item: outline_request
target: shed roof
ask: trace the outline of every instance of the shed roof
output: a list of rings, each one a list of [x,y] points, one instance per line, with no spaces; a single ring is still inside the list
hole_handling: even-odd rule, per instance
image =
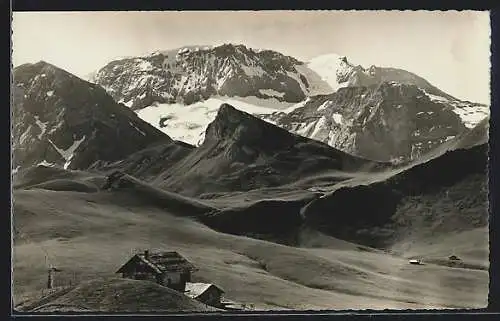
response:
[[[209,283],[193,283],[187,282],[186,285],[185,290],[185,294],[190,297],[192,298],[196,298],[203,294],[204,293],[209,289],[212,287],[216,288],[219,292],[224,293],[224,291],[219,287],[213,284]]]
[[[159,252],[150,253],[147,258],[144,253],[134,255],[131,259],[124,264],[116,273],[121,273],[125,271],[127,265],[132,264],[140,260],[141,261],[148,265],[151,269],[157,273],[169,272],[194,271],[196,270],[195,266],[177,252],[173,251],[165,251]]]

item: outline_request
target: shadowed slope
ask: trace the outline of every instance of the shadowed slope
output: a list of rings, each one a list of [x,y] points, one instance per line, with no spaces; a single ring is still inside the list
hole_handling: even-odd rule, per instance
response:
[[[334,149],[325,144],[296,135],[234,108],[227,104],[223,104],[220,108],[216,119],[208,126],[203,144],[177,163],[170,169],[161,174],[155,182],[158,186],[190,195],[198,195],[202,193],[240,191],[284,185],[305,177],[327,170],[352,171],[370,171],[383,168],[388,165],[354,157]]]
[[[100,86],[87,82],[57,67],[42,61],[35,64],[24,64],[14,69],[13,142],[13,168],[25,168],[42,164],[49,166],[58,166],[70,169],[97,169],[123,159],[143,149],[164,144],[173,147],[165,149],[169,152],[184,148],[184,144],[174,142],[171,138],[139,118],[133,111],[121,104],[116,103]],[[129,159],[128,163],[134,160],[140,164],[127,164],[127,167],[143,167],[147,159]],[[160,151],[164,157],[164,151]]]
[[[344,239],[356,241],[373,246],[384,247],[391,246],[398,242],[419,239],[423,240],[429,237],[486,226],[488,221],[487,202],[487,144],[482,144],[467,150],[450,151],[439,157],[398,173],[390,178],[355,186],[346,186],[328,195],[315,200],[306,206],[303,211],[307,222],[333,235]]]

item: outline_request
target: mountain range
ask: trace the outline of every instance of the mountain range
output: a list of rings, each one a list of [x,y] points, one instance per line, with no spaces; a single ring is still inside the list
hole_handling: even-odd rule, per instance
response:
[[[333,54],[323,55],[306,62],[269,50],[255,50],[242,45],[227,44],[213,47],[186,47],[173,50],[157,52],[145,57],[134,57],[113,61],[97,71],[90,80],[100,85],[116,100],[125,104],[137,112],[140,117],[177,140],[182,140],[194,145],[201,144],[206,126],[214,119],[219,106],[225,102],[238,105],[244,110],[300,135],[324,142],[347,153],[374,160],[404,162],[418,158],[440,144],[473,127],[489,114],[488,106],[457,99],[442,91],[414,73],[395,68],[371,66],[367,68],[351,63],[346,57]]]
[[[383,82],[379,85],[340,88],[332,95],[311,97],[303,107],[298,107],[286,116],[299,118],[309,110],[318,111],[317,106],[333,100],[333,110],[365,121],[377,113],[384,116],[385,127],[370,123],[359,129],[364,136],[366,146],[382,155],[390,154],[391,150],[384,152],[371,135],[370,130],[382,137],[391,134],[399,139],[401,146],[394,146],[394,151],[402,150],[410,134],[421,133],[427,140],[433,129],[436,142],[418,154],[414,161],[400,163],[363,158],[334,148],[327,144],[294,133],[251,114],[241,111],[225,102],[221,105],[214,119],[208,126],[202,143],[197,146],[174,140],[141,119],[125,105],[116,102],[100,87],[80,79],[50,64],[40,62],[15,68],[16,97],[14,107],[14,166],[24,170],[17,178],[18,182],[27,181],[18,186],[30,186],[45,181],[32,178],[41,175],[40,170],[60,167],[64,170],[79,170],[106,175],[118,172],[130,175],[154,187],[188,197],[211,200],[218,204],[228,195],[249,192],[245,207],[255,206],[267,192],[286,206],[292,201],[297,216],[305,202],[317,203],[316,198],[334,192],[343,185],[371,185],[380,180],[387,184],[414,171],[413,166],[440,167],[446,161],[435,161],[466,147],[466,154],[487,142],[487,118],[469,131],[454,112],[428,99],[417,86]],[[439,122],[429,124],[429,119],[410,111],[426,109],[435,114]],[[369,115],[371,99],[364,104],[354,97],[368,96],[378,104],[378,110]],[[402,106],[398,109],[382,100],[387,97],[397,98]],[[408,119],[391,116],[391,110],[404,109]],[[209,212],[220,211],[226,215],[226,206],[209,206]],[[337,225],[339,231],[348,231],[349,224]],[[408,184],[415,184],[418,176],[412,176]],[[39,166],[38,174],[33,174],[32,166]],[[452,139],[441,139],[445,134]],[[57,171],[48,176],[57,177]],[[403,186],[395,188],[400,193]],[[415,157],[415,149],[409,151]]]
[[[344,56],[328,55],[306,62],[269,50],[254,50],[238,44],[213,47],[188,47],[114,61],[97,71],[89,82],[44,61],[15,67],[12,140],[13,160],[16,286],[23,291],[40,289],[47,269],[36,260],[32,246],[41,246],[57,254],[57,264],[78,272],[84,280],[111,274],[132,246],[167,246],[179,248],[198,262],[202,282],[214,280],[226,287],[228,298],[272,308],[324,308],[334,303],[344,308],[362,300],[360,307],[426,307],[430,296],[437,307],[481,307],[487,295],[488,243],[485,237],[488,224],[487,189],[488,107],[456,99],[411,72],[391,68],[354,66]],[[53,304],[69,300],[91,310],[85,284]],[[410,271],[406,260],[415,257],[425,258],[429,265]],[[124,283],[116,281],[95,282],[98,288]],[[453,265],[447,259],[452,253],[462,259]],[[164,297],[175,295],[155,288]],[[124,282],[127,290],[136,284]]]

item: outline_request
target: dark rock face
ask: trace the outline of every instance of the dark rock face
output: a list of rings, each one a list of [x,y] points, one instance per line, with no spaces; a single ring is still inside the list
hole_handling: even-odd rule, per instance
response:
[[[312,202],[304,208],[303,213],[307,223],[329,234],[349,240],[376,247],[388,247],[397,240],[424,238],[440,233],[457,232],[488,225],[487,158],[487,143],[470,148],[452,151],[437,158],[403,171],[385,180],[352,187],[345,187]]]
[[[194,47],[155,53],[145,57],[130,58],[114,61],[99,70],[93,77],[93,81],[105,88],[116,101],[123,102],[133,109],[140,109],[150,105],[154,102],[167,103],[181,102],[188,104],[203,100],[215,95],[230,96],[255,96],[261,98],[268,98],[273,97],[280,101],[299,102],[305,98],[300,78],[295,66],[302,63],[295,59],[273,51],[255,51],[242,45],[233,45],[229,44],[216,47]],[[270,94],[269,89],[275,91]]]
[[[374,160],[404,162],[416,159],[451,139],[469,131],[459,115],[455,112],[457,101],[437,100],[415,85],[405,85],[393,82],[366,87],[351,87],[341,88],[334,94],[310,98],[304,107],[300,107],[290,113],[277,113],[263,117],[292,132],[321,141],[351,154]]]
[[[169,137],[140,119],[128,108],[115,102],[101,87],[87,82],[67,72],[45,62],[40,62],[35,64],[26,64],[15,68],[14,73],[13,138],[14,168],[23,168],[41,163],[61,166],[72,169],[87,169],[97,162],[107,163],[119,160],[152,144],[172,141]]]
[[[299,178],[326,170],[353,171],[361,169],[368,171],[384,168],[389,165],[351,156],[322,143],[293,134],[249,114],[242,112],[227,104],[223,104],[220,108],[215,120],[208,126],[203,144],[177,163],[170,169],[161,174],[155,182],[159,186],[190,195],[198,195],[205,193],[231,191],[244,191],[256,188],[278,186],[293,182]]]

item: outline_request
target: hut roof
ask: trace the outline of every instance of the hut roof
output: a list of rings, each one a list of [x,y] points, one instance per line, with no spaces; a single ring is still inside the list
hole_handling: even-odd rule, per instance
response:
[[[126,270],[126,266],[135,262],[140,261],[144,263],[157,273],[170,272],[193,271],[197,270],[193,264],[183,257],[177,252],[173,251],[167,251],[163,252],[150,253],[147,256],[143,253],[134,255],[131,259],[120,268],[116,273],[121,273]]]
[[[213,284],[209,283],[193,283],[187,282],[186,285],[185,290],[185,294],[190,297],[195,299],[197,298],[204,293],[209,289],[212,287],[216,288],[219,292],[224,293],[224,291],[219,287]]]

